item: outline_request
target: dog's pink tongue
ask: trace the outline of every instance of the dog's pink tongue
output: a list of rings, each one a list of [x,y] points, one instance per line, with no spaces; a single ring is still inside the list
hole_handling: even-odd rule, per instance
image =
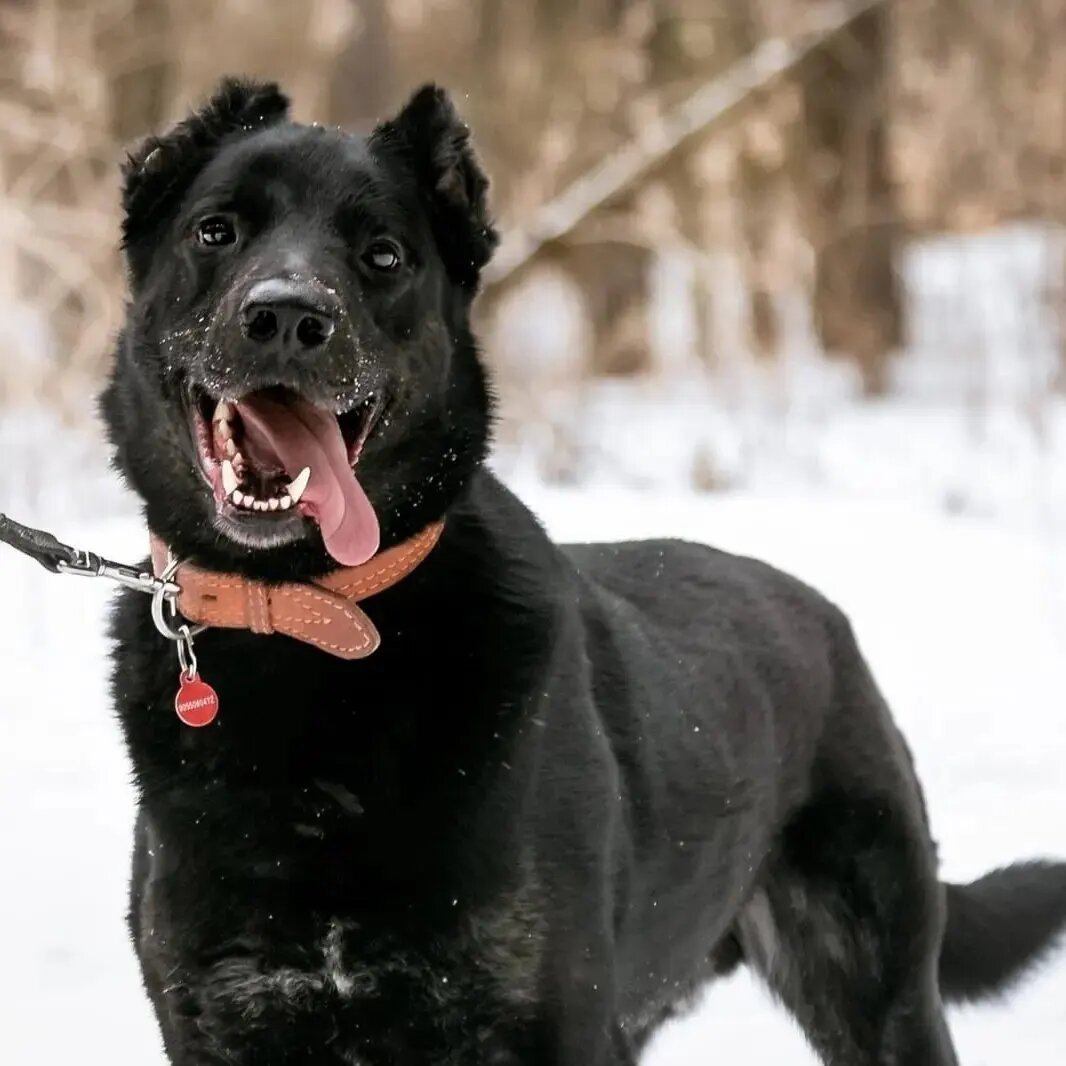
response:
[[[335,415],[298,398],[287,399],[284,403],[253,393],[237,404],[249,450],[253,454],[273,454],[291,479],[308,466],[311,470],[310,479],[299,506],[318,522],[327,550],[341,565],[359,565],[377,553],[379,543],[379,524],[372,505],[349,464],[347,450]]]

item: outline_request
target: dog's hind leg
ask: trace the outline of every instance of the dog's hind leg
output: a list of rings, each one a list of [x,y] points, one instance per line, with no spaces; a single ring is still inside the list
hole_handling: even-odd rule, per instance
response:
[[[900,807],[835,795],[807,805],[790,824],[757,892],[739,918],[736,926],[746,960],[796,1018],[813,1047],[828,1066],[958,1066],[939,998],[937,967],[944,917],[943,892],[936,879],[933,850]]]

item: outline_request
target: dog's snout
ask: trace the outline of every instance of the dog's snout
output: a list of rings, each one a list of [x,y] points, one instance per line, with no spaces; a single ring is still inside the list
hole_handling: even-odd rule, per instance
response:
[[[318,287],[284,279],[273,279],[257,283],[249,290],[240,311],[242,333],[256,344],[274,347],[286,352],[298,354],[323,347],[332,336],[338,315],[338,307],[332,295]]]

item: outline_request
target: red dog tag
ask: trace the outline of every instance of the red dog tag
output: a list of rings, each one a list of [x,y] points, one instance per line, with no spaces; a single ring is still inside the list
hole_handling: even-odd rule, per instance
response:
[[[214,689],[199,678],[198,674],[187,675],[183,672],[179,679],[179,689],[175,697],[175,710],[181,722],[191,727],[203,727],[213,721],[217,714],[219,706],[219,699]]]

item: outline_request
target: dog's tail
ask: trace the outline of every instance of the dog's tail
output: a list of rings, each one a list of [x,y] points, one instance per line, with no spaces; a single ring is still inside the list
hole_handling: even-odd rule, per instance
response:
[[[1034,861],[998,869],[967,885],[946,884],[947,920],[939,967],[942,996],[949,1002],[977,1000],[1003,993],[1046,955],[1066,928],[1066,863]]]

